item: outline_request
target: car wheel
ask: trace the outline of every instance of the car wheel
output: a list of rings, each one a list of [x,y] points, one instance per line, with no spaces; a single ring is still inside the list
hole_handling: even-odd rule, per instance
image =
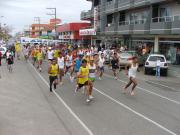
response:
[[[146,67],[144,70],[144,74],[147,75],[148,74],[147,69]]]
[[[168,70],[166,68],[163,73],[164,76],[167,76],[168,74]]]

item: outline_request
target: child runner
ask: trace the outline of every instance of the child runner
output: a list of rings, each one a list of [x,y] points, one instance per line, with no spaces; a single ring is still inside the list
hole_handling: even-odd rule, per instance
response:
[[[13,69],[12,66],[14,63],[13,55],[12,54],[9,54],[8,58],[7,56],[7,65],[9,72],[12,72]]]
[[[58,60],[59,71],[59,75],[60,85],[63,85],[62,77],[64,76],[65,60],[61,52],[59,52],[59,56],[57,60]]]
[[[57,63],[55,59],[53,59],[49,67],[48,71],[49,75],[50,87],[50,92],[52,92],[52,86],[54,83],[54,89],[56,89],[56,85],[58,84],[58,78],[59,68]]]
[[[128,76],[129,76],[129,80],[128,84],[124,87],[124,91],[126,92],[127,88],[133,83],[132,89],[130,94],[133,96],[134,94],[134,90],[137,85],[136,74],[137,71],[139,71],[138,67],[137,58],[135,57],[134,56],[133,61],[131,64],[126,65],[125,69],[127,74],[127,67],[129,67]]]

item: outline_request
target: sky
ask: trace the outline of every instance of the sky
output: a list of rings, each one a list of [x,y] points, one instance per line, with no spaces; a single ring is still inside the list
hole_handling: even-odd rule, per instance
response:
[[[26,27],[31,24],[36,22],[35,21],[34,17],[40,17],[42,23],[48,23],[49,19],[55,17],[47,15],[47,13],[51,13],[54,11],[45,9],[48,8],[52,8],[56,7],[57,9],[57,18],[58,18],[62,19],[62,23],[75,22],[79,22],[80,20],[80,15],[81,11],[85,11],[90,10],[91,6],[91,2],[89,2],[85,0],[0,0],[0,19],[0,23],[3,24],[7,24],[7,25],[12,27],[13,29],[13,34],[17,32],[22,31],[24,27]],[[3,17],[1,17],[1,16],[5,16]]]

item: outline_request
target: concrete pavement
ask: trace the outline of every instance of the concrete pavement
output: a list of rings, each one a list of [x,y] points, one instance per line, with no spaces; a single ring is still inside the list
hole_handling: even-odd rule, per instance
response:
[[[97,80],[95,84],[95,89],[93,94],[95,98],[91,103],[87,104],[85,102],[85,97],[80,91],[76,94],[74,93],[75,83],[70,83],[68,77],[66,77],[64,86],[58,86],[56,92],[58,95],[75,114],[74,116],[55,95],[49,92],[49,90],[46,84],[48,82],[47,67],[47,62],[43,63],[43,73],[38,73],[34,67],[24,62],[19,62],[16,69],[12,75],[6,72],[3,73],[3,81],[2,82],[6,80],[5,75],[12,77],[12,80],[17,79],[18,85],[15,81],[9,81],[12,83],[5,87],[5,84],[1,85],[7,89],[17,88],[15,90],[11,90],[10,94],[6,95],[0,106],[4,106],[3,102],[10,99],[12,103],[11,98],[17,100],[14,95],[20,95],[23,93],[23,100],[25,105],[20,104],[24,113],[14,111],[16,115],[7,109],[10,106],[18,106],[19,104],[8,103],[8,107],[5,110],[1,118],[7,126],[7,128],[0,129],[4,134],[13,134],[7,130],[13,128],[15,134],[21,134],[30,131],[30,134],[41,134],[39,133],[48,134],[63,134],[82,135],[91,134],[87,131],[90,130],[92,135],[176,135],[180,134],[179,126],[180,124],[180,118],[179,114],[180,110],[180,93],[179,84],[177,79],[172,77],[159,80],[151,76],[144,76],[142,72],[138,73],[138,80],[139,84],[136,90],[136,94],[133,98],[128,94],[123,94],[122,91],[124,86],[127,81],[127,76],[124,75],[124,71],[119,74],[120,79],[118,81],[113,79],[111,71],[107,70],[105,76],[102,81]],[[5,114],[15,119],[14,121],[6,119]],[[21,123],[28,123],[28,121],[34,121],[30,125]],[[2,95],[4,96],[4,90],[0,90]],[[29,117],[29,119],[26,118],[26,110]],[[13,110],[21,110],[17,107]],[[42,103],[44,108],[45,109],[41,109]],[[37,121],[38,125],[33,126]],[[2,70],[7,70],[4,66]],[[19,124],[22,128],[17,128]],[[52,126],[48,125],[53,122]],[[23,84],[20,88],[19,84]],[[15,125],[11,125],[12,121]],[[76,115],[80,121],[77,120]],[[151,82],[157,83],[156,85]]]

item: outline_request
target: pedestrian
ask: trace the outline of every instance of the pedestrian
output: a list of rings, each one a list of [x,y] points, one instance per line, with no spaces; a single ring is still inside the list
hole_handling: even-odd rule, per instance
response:
[[[63,53],[59,52],[59,57],[57,58],[59,69],[59,75],[60,85],[63,85],[63,80],[62,79],[64,75],[65,67],[65,59],[62,54]]]
[[[97,72],[96,68],[96,64],[94,63],[94,59],[92,56],[90,59],[90,63],[88,64],[89,72],[89,98],[90,100],[94,98],[92,95],[93,88],[96,76],[96,70]]]
[[[81,88],[85,86],[87,91],[87,97],[86,102],[90,102],[91,99],[89,98],[91,97],[90,94],[91,93],[89,87],[90,89],[89,85],[90,87],[90,83],[88,78],[89,74],[89,70],[87,64],[87,62],[84,58],[82,61],[82,64],[79,71],[77,75],[78,79],[77,83],[78,81],[75,91],[75,93]]]
[[[120,65],[119,60],[117,53],[114,53],[113,59],[111,61],[112,69],[114,77],[114,79],[118,80],[116,79],[119,79],[117,77],[117,73],[119,70]]]
[[[159,57],[157,57],[156,66],[156,77],[159,78],[160,78],[160,71],[161,67],[159,66],[161,66],[161,62]]]
[[[74,79],[73,74],[74,69],[73,64],[73,56],[70,50],[69,50],[68,54],[66,56],[66,74],[69,70],[70,72],[70,80],[72,83]]]
[[[48,59],[51,64],[52,59],[53,61],[54,56],[54,52],[51,47],[49,47],[47,53]]]
[[[14,63],[14,57],[13,59],[14,55],[10,54],[9,55],[7,58],[7,67],[10,73],[11,71],[12,73],[13,67],[12,67]]]
[[[104,53],[101,53],[101,57],[100,55],[98,63],[99,76],[99,80],[102,80],[102,78],[104,71],[104,64],[105,62]]]
[[[54,85],[54,88],[55,90],[58,83],[58,78],[59,68],[57,63],[55,59],[54,58],[51,62],[51,63],[48,69],[49,76],[50,86],[50,92],[52,92],[52,85]]]
[[[2,52],[0,50],[0,67],[2,63],[2,61],[1,63],[2,57]]]
[[[125,87],[124,88],[125,93],[127,89],[133,82],[133,84],[132,89],[130,93],[133,97],[134,93],[134,90],[137,85],[136,74],[137,71],[139,71],[138,66],[137,58],[135,57],[133,57],[133,59],[132,63],[129,64],[125,66],[125,70],[127,75],[128,73],[129,81]],[[129,71],[127,71],[127,69],[129,66]]]
[[[38,64],[38,68],[41,73],[42,70],[42,63],[43,57],[43,53],[41,48],[40,47],[37,53],[37,58]]]

